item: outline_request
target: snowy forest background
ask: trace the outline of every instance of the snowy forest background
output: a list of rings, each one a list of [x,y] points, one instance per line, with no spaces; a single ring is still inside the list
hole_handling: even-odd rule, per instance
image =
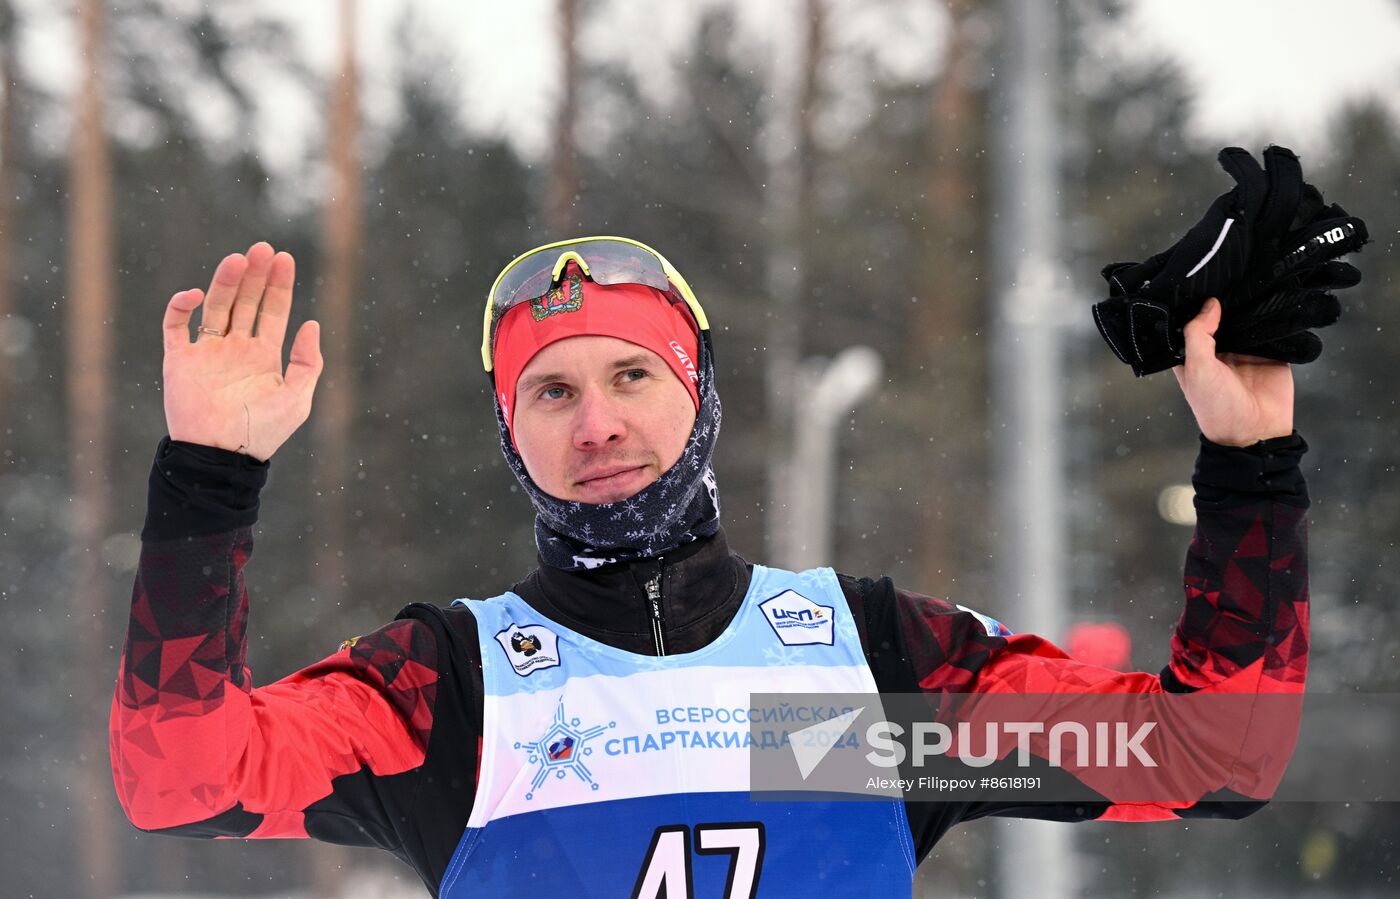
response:
[[[386,855],[282,841],[205,843],[142,835],[120,817],[107,768],[105,725],[139,546],[148,469],[163,428],[159,318],[172,292],[206,284],[216,260],[261,238],[296,254],[299,277],[293,320],[320,319],[327,366],[310,423],[274,457],[247,579],[252,598],[250,665],[259,684],[285,675],[391,618],[403,604],[496,593],[535,564],[530,511],[503,463],[478,350],[481,301],[497,269],[523,248],[579,233],[629,234],[660,248],[689,278],[714,322],[725,429],[716,460],[730,543],[751,560],[770,552],[765,463],[782,437],[766,426],[765,346],[783,333],[804,357],[829,357],[855,341],[881,353],[885,381],[842,432],[833,564],[998,613],[989,487],[993,440],[988,408],[990,165],[1002,5],[971,0],[932,3],[944,22],[932,77],[905,78],[878,53],[833,48],[832,7],[894,28],[916,0],[806,1],[796,105],[777,87],[772,54],[739,29],[727,4],[708,5],[682,53],[655,55],[675,84],[662,104],[629,71],[550,31],[520,54],[562,53],[560,96],[575,99],[550,120],[547,151],[525,155],[507,134],[463,125],[458,109],[475,88],[450,67],[434,23],[404,5],[392,79],[364,86],[352,52],[327,73],[303,61],[283,21],[223,5],[140,0],[40,7],[0,0],[0,676],[5,687],[0,735],[0,861],[5,895],[421,895],[415,876]],[[1180,566],[1190,531],[1158,514],[1162,489],[1189,481],[1197,433],[1171,376],[1137,379],[1109,353],[1089,321],[1104,262],[1141,257],[1170,243],[1229,182],[1187,125],[1194,98],[1178,66],[1164,55],[1100,53],[1100,37],[1125,10],[1118,0],[1065,0],[1060,67],[1063,244],[1076,293],[1064,326],[1069,594],[1075,621],[1119,621],[1133,636],[1132,668],[1159,670],[1181,605]],[[1357,260],[1366,281],[1343,295],[1344,320],[1324,332],[1323,359],[1298,369],[1298,429],[1309,440],[1314,648],[1310,691],[1400,692],[1400,569],[1393,549],[1400,527],[1395,361],[1400,125],[1387,105],[1361,100],[1336,110],[1324,135],[1239,135],[1256,152],[1271,138],[1300,152],[1310,179],[1369,223],[1374,242]],[[1242,823],[1074,827],[1086,895],[1199,895],[1181,879],[1240,896],[1393,894],[1400,821],[1393,805],[1275,803]],[[926,862],[919,883],[932,895],[997,896],[996,860],[1006,823],[988,819],[955,830]],[[75,18],[71,54],[84,86],[60,97],[16,63],[34,9]],[[259,109],[283,91],[317,114],[304,158],[275,172],[260,158]],[[799,213],[785,235],[771,216],[768,140],[780,118],[797,138],[788,178]],[[780,242],[802,262],[786,304],[771,303],[769,267]],[[608,0],[560,0],[556,24],[606,19]],[[393,120],[366,125],[358,102],[368,89],[392,97]]]

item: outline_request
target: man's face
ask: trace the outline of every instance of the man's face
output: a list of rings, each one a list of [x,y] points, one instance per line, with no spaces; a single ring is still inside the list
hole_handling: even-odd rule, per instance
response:
[[[575,336],[548,345],[531,359],[517,382],[513,430],[516,447],[532,479],[543,491],[559,499],[596,504],[615,502],[631,496],[655,481],[680,458],[694,425],[696,412],[688,391],[662,359],[650,350],[629,342],[606,336]]]

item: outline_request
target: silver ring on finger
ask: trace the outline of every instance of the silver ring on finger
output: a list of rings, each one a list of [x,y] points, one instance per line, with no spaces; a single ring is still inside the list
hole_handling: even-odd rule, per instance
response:
[[[226,330],[223,330],[201,325],[198,329],[198,332],[202,334],[208,334],[217,337],[222,337],[226,335]]]

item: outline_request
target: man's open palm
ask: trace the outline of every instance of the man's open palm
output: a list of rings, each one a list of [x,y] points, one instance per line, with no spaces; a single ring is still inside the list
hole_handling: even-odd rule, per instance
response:
[[[295,337],[284,377],[281,355],[292,302],[295,266],[292,256],[260,241],[245,254],[230,254],[219,263],[206,296],[200,289],[182,291],[171,297],[164,316],[164,406],[170,438],[245,453],[259,460],[267,460],[309,416],[314,389],[323,365],[319,344],[319,326],[314,320],[303,323]],[[191,343],[189,325],[193,310],[204,302],[198,339]]]

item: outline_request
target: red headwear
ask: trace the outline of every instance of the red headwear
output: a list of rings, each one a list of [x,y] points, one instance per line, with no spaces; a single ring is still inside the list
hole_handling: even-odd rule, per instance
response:
[[[498,326],[494,346],[493,367],[497,393],[508,428],[512,426],[518,379],[534,355],[550,344],[570,337],[589,335],[615,337],[648,349],[660,357],[687,389],[698,411],[698,331],[689,313],[673,303],[661,291],[639,284],[599,285],[581,274],[571,262],[561,283],[544,296],[508,310]]]

